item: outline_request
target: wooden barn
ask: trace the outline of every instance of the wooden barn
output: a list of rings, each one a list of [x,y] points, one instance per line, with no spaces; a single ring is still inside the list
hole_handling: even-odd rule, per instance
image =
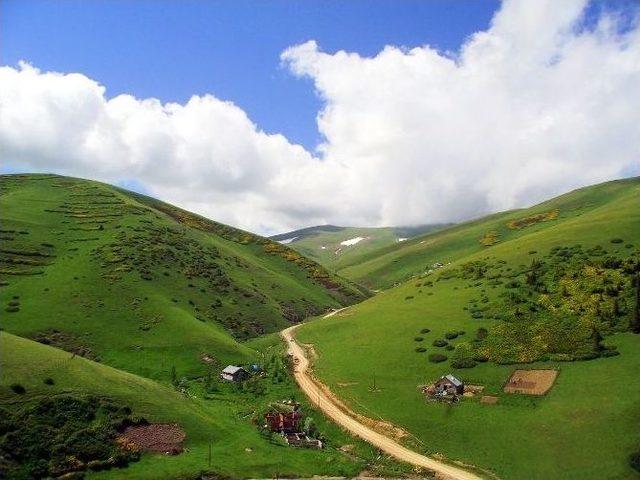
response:
[[[230,365],[221,371],[220,377],[224,380],[234,382],[240,382],[244,381],[248,379],[250,375],[245,369],[239,366]]]
[[[449,374],[441,377],[434,384],[435,394],[461,395],[464,393],[464,383],[453,375]]]

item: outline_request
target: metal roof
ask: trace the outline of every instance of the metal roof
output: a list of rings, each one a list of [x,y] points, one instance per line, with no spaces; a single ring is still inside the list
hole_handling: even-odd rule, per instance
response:
[[[222,372],[223,373],[232,375],[241,370],[245,370],[243,368],[239,366],[229,365],[227,367],[226,366]]]
[[[444,378],[451,382],[454,386],[458,387],[463,385],[462,381],[458,379],[454,376],[450,374],[447,375],[440,378]]]

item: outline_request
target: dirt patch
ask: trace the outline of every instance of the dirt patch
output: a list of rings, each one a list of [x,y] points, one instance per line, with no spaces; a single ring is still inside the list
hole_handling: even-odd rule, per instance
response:
[[[133,444],[140,449],[172,455],[177,455],[183,451],[182,443],[186,437],[185,433],[178,424],[148,424],[150,425],[131,426],[126,429],[121,438]]]
[[[509,378],[504,387],[504,393],[517,393],[531,395],[543,395],[547,393],[553,385],[558,374],[558,370],[515,370]]]
[[[493,405],[497,403],[498,401],[498,397],[494,396],[486,395],[481,397],[480,403],[484,404]]]

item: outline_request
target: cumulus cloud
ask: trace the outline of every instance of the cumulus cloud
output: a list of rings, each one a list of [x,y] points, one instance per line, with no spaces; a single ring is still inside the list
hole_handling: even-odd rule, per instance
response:
[[[576,187],[639,172],[640,166],[640,34],[637,19],[624,18],[624,29],[618,15],[603,14],[588,25],[584,24],[585,1],[505,1],[487,30],[472,35],[457,52],[440,52],[426,45],[411,49],[389,46],[372,58],[346,52],[324,53],[313,40],[283,51],[282,62],[295,75],[311,78],[324,105],[316,120],[324,142],[312,153],[280,136],[262,133],[239,107],[211,96],[195,96],[183,105],[123,95],[108,99],[103,86],[80,74],[43,73],[28,65],[0,68],[0,146],[5,164],[25,170],[46,170],[108,180],[135,179],[156,195],[219,220],[263,233],[320,223],[359,225],[397,225],[461,220],[486,212],[526,205]]]

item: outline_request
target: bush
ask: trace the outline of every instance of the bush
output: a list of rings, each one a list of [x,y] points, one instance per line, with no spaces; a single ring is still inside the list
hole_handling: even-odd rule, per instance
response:
[[[43,380],[43,382],[44,384],[49,385],[54,385],[55,382],[54,381],[51,377],[48,377]]]
[[[600,353],[601,358],[602,357],[612,357],[620,355],[620,352],[616,350],[605,350]]]
[[[414,296],[407,296],[406,295],[405,300],[409,300],[414,298]]]
[[[445,361],[449,358],[447,356],[443,354],[436,353],[434,354],[430,354],[428,357],[429,362],[434,363],[440,363]]]
[[[426,348],[422,347],[419,347],[415,348],[415,351],[419,353],[423,353],[426,352]]]
[[[19,306],[8,306],[5,310],[6,312],[13,313],[17,312],[20,310]]]
[[[489,359],[486,355],[478,354],[476,354],[473,358],[474,361],[481,363],[486,363]]]
[[[449,344],[444,347],[446,351],[451,351],[455,349],[454,345]]]
[[[453,331],[445,333],[445,337],[447,340],[451,340],[457,338],[458,336],[458,332]]]
[[[26,391],[25,387],[20,384],[16,383],[10,385],[11,390],[15,393],[21,395],[26,393]]]
[[[422,337],[418,336],[413,339],[417,342],[421,342],[425,339]]]
[[[635,470],[639,472],[640,472],[640,450],[636,452],[635,452],[630,456],[629,461],[629,465]]]
[[[488,331],[486,328],[482,327],[479,327],[476,333],[476,339],[480,341],[485,339],[488,335]]]
[[[447,345],[449,343],[445,340],[441,339],[437,339],[433,341],[432,345],[436,347],[443,347]]]
[[[462,336],[466,334],[466,331],[464,330],[460,330],[456,333],[458,333],[458,336]]]
[[[430,332],[430,329],[428,328],[424,328],[422,329],[421,329],[420,333],[425,334]]]
[[[458,359],[453,359],[451,362],[451,366],[456,369],[459,369],[472,368],[476,366],[476,362],[472,359],[466,358],[460,358]]]
[[[623,239],[619,238],[614,238],[609,241],[614,244],[618,244],[623,243]]]

